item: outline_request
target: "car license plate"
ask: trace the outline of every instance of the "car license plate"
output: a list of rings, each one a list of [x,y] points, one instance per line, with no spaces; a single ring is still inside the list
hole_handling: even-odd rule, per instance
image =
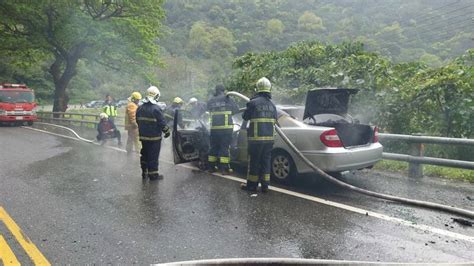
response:
[[[15,119],[18,120],[23,120],[23,117],[21,116],[16,116]]]

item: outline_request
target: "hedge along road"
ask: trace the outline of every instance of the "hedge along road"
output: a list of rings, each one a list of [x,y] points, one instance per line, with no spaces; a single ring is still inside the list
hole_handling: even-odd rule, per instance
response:
[[[474,246],[472,228],[465,228],[451,222],[449,215],[407,207],[358,195],[338,189],[311,176],[304,176],[292,187],[277,188],[268,194],[253,196],[240,190],[233,177],[222,178],[193,170],[192,166],[178,167],[162,161],[161,170],[166,179],[152,183],[141,183],[138,157],[113,150],[21,128],[0,128],[0,144],[4,152],[0,153],[0,175],[2,179],[0,189],[0,206],[6,209],[32,241],[51,263],[134,263],[153,263],[194,259],[240,257],[294,257],[375,261],[426,262],[462,262],[474,260],[471,250]],[[404,194],[427,200],[447,201],[461,207],[468,207],[473,203],[462,199],[473,194],[471,185],[459,183],[450,184],[440,180],[424,180],[410,181],[400,176],[389,178],[382,173],[364,172],[346,175],[349,182],[397,195]],[[20,261],[28,258],[14,240],[6,240]],[[166,140],[161,159],[171,161],[170,145]],[[0,227],[1,233],[7,235],[6,228]]]

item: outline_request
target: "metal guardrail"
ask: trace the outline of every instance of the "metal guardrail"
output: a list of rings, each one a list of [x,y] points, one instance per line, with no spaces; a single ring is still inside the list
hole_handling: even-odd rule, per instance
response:
[[[423,136],[419,134],[409,135],[379,133],[379,137],[381,142],[385,140],[405,141],[409,143],[411,147],[411,155],[390,153],[383,153],[383,159],[391,160],[404,161],[409,163],[409,169],[408,173],[409,177],[423,177],[423,169],[422,165],[425,164],[443,166],[467,169],[474,169],[474,162],[430,157],[424,157],[424,144],[462,145],[474,146],[474,139],[452,138],[441,137]]]
[[[52,112],[38,111],[37,114],[39,119],[46,122],[63,122],[68,125],[78,125],[82,127],[86,125],[93,127],[97,125],[100,120],[98,114],[91,114],[71,112]],[[124,127],[124,123],[119,121],[124,121],[124,116],[118,116],[114,118],[114,122],[117,127]],[[90,117],[92,119],[86,119]]]
[[[409,155],[405,154],[383,153],[383,159],[409,162],[409,177],[423,177],[423,164],[443,166],[467,169],[474,169],[474,162],[430,157],[424,157],[424,144],[464,145],[474,146],[474,139],[450,138],[443,137],[421,136],[420,134],[408,135],[381,133],[378,134],[381,142],[386,140],[391,141],[404,141],[410,143],[411,147],[411,151]],[[37,113],[40,120],[48,122],[57,122],[64,123],[68,125],[78,125],[81,127],[86,126],[94,128],[99,121],[99,115],[70,112],[44,112],[42,111]],[[121,123],[117,123],[117,121],[124,121],[124,117],[119,116],[114,119],[118,127],[125,126]],[[94,118],[90,120],[84,120],[87,118]],[[75,117],[81,118],[77,120]]]

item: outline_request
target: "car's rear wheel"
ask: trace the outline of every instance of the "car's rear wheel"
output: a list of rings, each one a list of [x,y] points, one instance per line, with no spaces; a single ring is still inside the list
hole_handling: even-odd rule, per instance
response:
[[[283,182],[288,182],[296,176],[296,167],[293,160],[289,154],[285,152],[280,150],[272,151],[271,168],[271,175],[272,181]]]

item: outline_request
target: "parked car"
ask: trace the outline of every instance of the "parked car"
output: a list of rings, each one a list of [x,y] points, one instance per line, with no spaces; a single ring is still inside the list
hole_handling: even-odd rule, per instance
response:
[[[157,102],[157,104],[162,111],[164,111],[166,109],[167,105],[165,102]],[[144,102],[143,103],[144,99],[143,99],[141,100],[140,100],[138,105],[141,106]]]
[[[116,105],[117,105],[118,108],[125,106],[128,104],[128,100],[126,99],[122,100],[119,100]]]
[[[97,101],[92,101],[90,102],[85,104],[85,107],[88,108],[98,108],[102,107],[105,101],[101,100],[95,100]]]
[[[277,106],[278,114],[278,122],[282,130],[299,150],[314,164],[324,171],[332,174],[344,171],[370,168],[377,162],[382,159],[382,146],[378,141],[378,127],[360,124],[349,116],[347,112],[350,95],[355,94],[358,90],[340,89],[320,89],[308,92],[306,106]],[[191,116],[184,111],[180,111],[185,122],[186,128],[179,128],[176,121],[174,121],[173,144],[174,160],[176,164],[194,161],[206,157],[199,153],[208,149],[202,145],[207,145],[209,136],[208,125],[204,120],[190,120]],[[272,154],[271,173],[273,179],[282,180],[288,180],[302,173],[308,173],[312,171],[288,146],[277,134]],[[242,121],[241,113],[234,116],[234,131],[230,150],[232,163],[247,166],[247,121]]]

